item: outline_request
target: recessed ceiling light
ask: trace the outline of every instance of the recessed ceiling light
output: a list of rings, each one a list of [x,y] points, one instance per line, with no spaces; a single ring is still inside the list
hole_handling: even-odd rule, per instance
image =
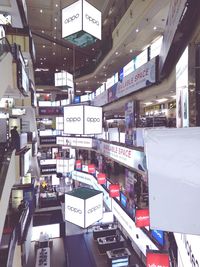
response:
[[[40,13],[43,13],[43,11],[44,10],[40,9]]]
[[[116,50],[115,55],[118,55],[118,52]]]
[[[152,28],[155,30],[158,28],[155,26]]]
[[[134,50],[130,49],[130,53],[134,52],[132,51]]]
[[[99,84],[99,81],[96,82]]]
[[[85,83],[88,83],[88,81],[85,81]]]
[[[53,55],[55,55],[55,52],[53,52]]]
[[[57,18],[53,19],[56,21],[57,21]]]
[[[56,45],[56,43],[53,43],[53,45]]]
[[[91,93],[93,91],[89,90],[86,90],[85,93]]]
[[[156,99],[156,101],[160,103],[164,102],[168,100],[167,98],[162,98],[160,99]]]
[[[56,36],[54,36],[54,39],[56,39]]]
[[[95,80],[97,76],[94,76]]]
[[[43,65],[43,62],[39,63],[42,65]]]
[[[45,48],[47,46],[44,45],[41,47]]]
[[[86,59],[86,62],[88,62],[88,59]]]
[[[63,59],[66,60],[66,57]]]
[[[43,30],[40,32],[44,33],[46,31]]]
[[[106,67],[104,64],[103,68],[105,69]]]
[[[66,49],[69,50],[69,48]]]
[[[58,7],[58,4],[54,5],[57,7]]]
[[[55,30],[58,28],[54,27]]]
[[[104,75],[105,76],[107,76],[106,72]]]
[[[137,27],[136,32],[139,32],[139,29]]]
[[[96,48],[92,48],[92,51],[96,50],[94,49]]]
[[[44,57],[44,60],[46,60],[46,57]]]
[[[40,60],[43,60],[43,58],[40,58]]]
[[[146,106],[151,105],[154,103],[152,102],[148,102],[144,103]]]

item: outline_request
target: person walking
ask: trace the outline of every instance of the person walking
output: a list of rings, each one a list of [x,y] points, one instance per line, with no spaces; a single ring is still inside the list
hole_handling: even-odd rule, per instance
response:
[[[15,127],[11,130],[10,134],[11,132],[11,148],[16,149],[16,151],[19,151],[20,149],[20,138],[19,134],[17,130],[17,126],[13,126]]]

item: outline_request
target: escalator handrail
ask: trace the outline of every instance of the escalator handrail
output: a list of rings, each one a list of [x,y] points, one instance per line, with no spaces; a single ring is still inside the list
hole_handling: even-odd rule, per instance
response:
[[[0,61],[2,60],[4,55],[5,55],[9,52],[12,53],[11,46],[7,38],[5,37],[4,37],[0,39]]]

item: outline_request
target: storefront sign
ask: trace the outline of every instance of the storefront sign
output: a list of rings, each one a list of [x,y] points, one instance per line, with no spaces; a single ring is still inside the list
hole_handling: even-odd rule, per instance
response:
[[[170,266],[169,259],[169,255],[166,253],[162,253],[155,251],[147,251],[147,255],[146,264],[147,267],[168,267]]]
[[[59,145],[65,145],[70,146],[77,147],[92,148],[93,146],[93,139],[91,138],[82,138],[66,137],[57,137],[56,139],[56,143]]]
[[[92,102],[93,105],[96,106],[102,106],[106,104],[107,104],[108,100],[108,92],[107,90],[103,92],[97,96],[96,96]]]
[[[56,144],[56,136],[40,136],[40,145]]]
[[[142,88],[148,87],[156,82],[156,65],[157,61],[156,58],[155,58],[143,65],[139,68],[125,77],[124,78],[121,82],[119,82],[113,86],[109,89],[108,90],[108,102],[111,102],[133,92],[138,90]]]
[[[150,224],[149,211],[148,209],[144,209],[142,210],[136,210],[136,214],[135,218],[136,222],[136,227],[141,227],[139,228],[143,227],[151,225]]]
[[[120,193],[120,188],[119,184],[110,184],[109,187],[109,193],[110,197],[119,197]]]
[[[106,182],[106,174],[104,173],[99,173],[97,176],[97,180],[98,184],[105,184]]]

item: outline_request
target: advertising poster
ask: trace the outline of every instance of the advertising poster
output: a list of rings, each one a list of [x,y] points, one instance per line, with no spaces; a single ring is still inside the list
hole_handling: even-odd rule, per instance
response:
[[[189,127],[189,120],[188,101],[188,47],[187,47],[181,57],[176,66],[176,99],[177,115],[176,113],[177,123],[176,121],[177,128],[188,127]]]
[[[169,267],[170,265],[169,259],[169,255],[168,253],[164,253],[155,251],[147,251],[146,266],[151,267],[149,266],[159,267],[163,266],[164,267]]]
[[[134,143],[133,139],[134,137],[134,132],[133,128],[135,127],[135,110],[134,108],[135,106],[133,101],[132,101],[125,104],[125,144],[128,145],[132,146]]]

